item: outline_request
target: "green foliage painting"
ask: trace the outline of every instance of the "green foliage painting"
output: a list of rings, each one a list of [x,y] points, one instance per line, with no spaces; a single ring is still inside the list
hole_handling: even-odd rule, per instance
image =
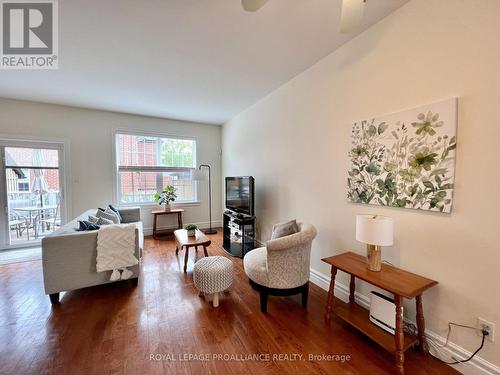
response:
[[[456,124],[457,100],[453,98],[445,101],[398,113],[355,123],[352,129],[352,144],[349,152],[350,166],[348,174],[348,199],[353,202],[396,207],[437,211],[451,213],[453,190],[456,141]]]

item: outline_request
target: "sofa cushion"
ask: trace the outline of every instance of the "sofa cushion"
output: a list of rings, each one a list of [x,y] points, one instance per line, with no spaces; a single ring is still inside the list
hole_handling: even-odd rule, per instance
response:
[[[299,232],[299,229],[295,219],[285,223],[281,223],[274,225],[272,233],[271,239],[275,239],[287,236]]]
[[[141,211],[140,207],[122,207],[118,209],[118,210],[122,219],[122,223],[129,223],[141,221]]]

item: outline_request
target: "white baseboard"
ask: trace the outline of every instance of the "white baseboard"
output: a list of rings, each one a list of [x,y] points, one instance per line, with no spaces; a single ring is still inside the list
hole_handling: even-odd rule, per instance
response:
[[[192,223],[196,225],[197,225],[199,229],[206,229],[210,227],[210,223],[208,222],[200,222],[198,223]],[[158,227],[158,230],[173,230],[171,231],[178,229],[177,225],[170,225],[166,226],[162,226]],[[218,220],[220,221],[212,221],[212,226],[213,228],[217,228],[222,227],[222,221]],[[150,228],[144,228],[144,235],[147,236],[151,236],[153,231],[151,226]]]
[[[500,375],[500,367],[499,367],[477,356],[469,362],[451,366],[465,375]],[[459,359],[467,359],[472,353],[465,349],[453,343],[449,342],[447,347],[440,350],[447,355],[442,359],[451,360],[452,357]],[[323,289],[328,291],[331,278],[324,274],[313,269],[310,269],[310,281]],[[335,296],[348,303],[349,293],[349,287],[335,280]],[[370,299],[366,296],[356,291],[355,296],[356,302],[362,306],[368,309],[370,304]],[[447,339],[431,331],[425,330],[427,335],[440,345],[444,344]],[[416,324],[409,319],[404,318],[409,322]]]

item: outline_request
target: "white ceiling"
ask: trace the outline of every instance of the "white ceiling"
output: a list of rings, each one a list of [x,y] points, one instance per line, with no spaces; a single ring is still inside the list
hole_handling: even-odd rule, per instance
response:
[[[239,0],[63,0],[59,4],[59,69],[55,71],[0,71],[0,97],[28,100],[145,115],[220,124],[225,122],[351,39],[355,35],[342,35],[338,32],[341,0],[271,0],[257,13],[243,12]],[[378,21],[409,0],[368,0],[362,31]]]

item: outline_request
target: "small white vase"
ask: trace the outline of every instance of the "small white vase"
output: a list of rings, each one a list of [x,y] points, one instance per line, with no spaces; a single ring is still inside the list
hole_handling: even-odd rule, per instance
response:
[[[188,230],[187,233],[189,237],[195,237],[196,235],[196,229],[192,229],[194,230]]]
[[[170,211],[171,209],[171,205],[169,204],[165,204],[164,206],[164,210],[166,211]]]

